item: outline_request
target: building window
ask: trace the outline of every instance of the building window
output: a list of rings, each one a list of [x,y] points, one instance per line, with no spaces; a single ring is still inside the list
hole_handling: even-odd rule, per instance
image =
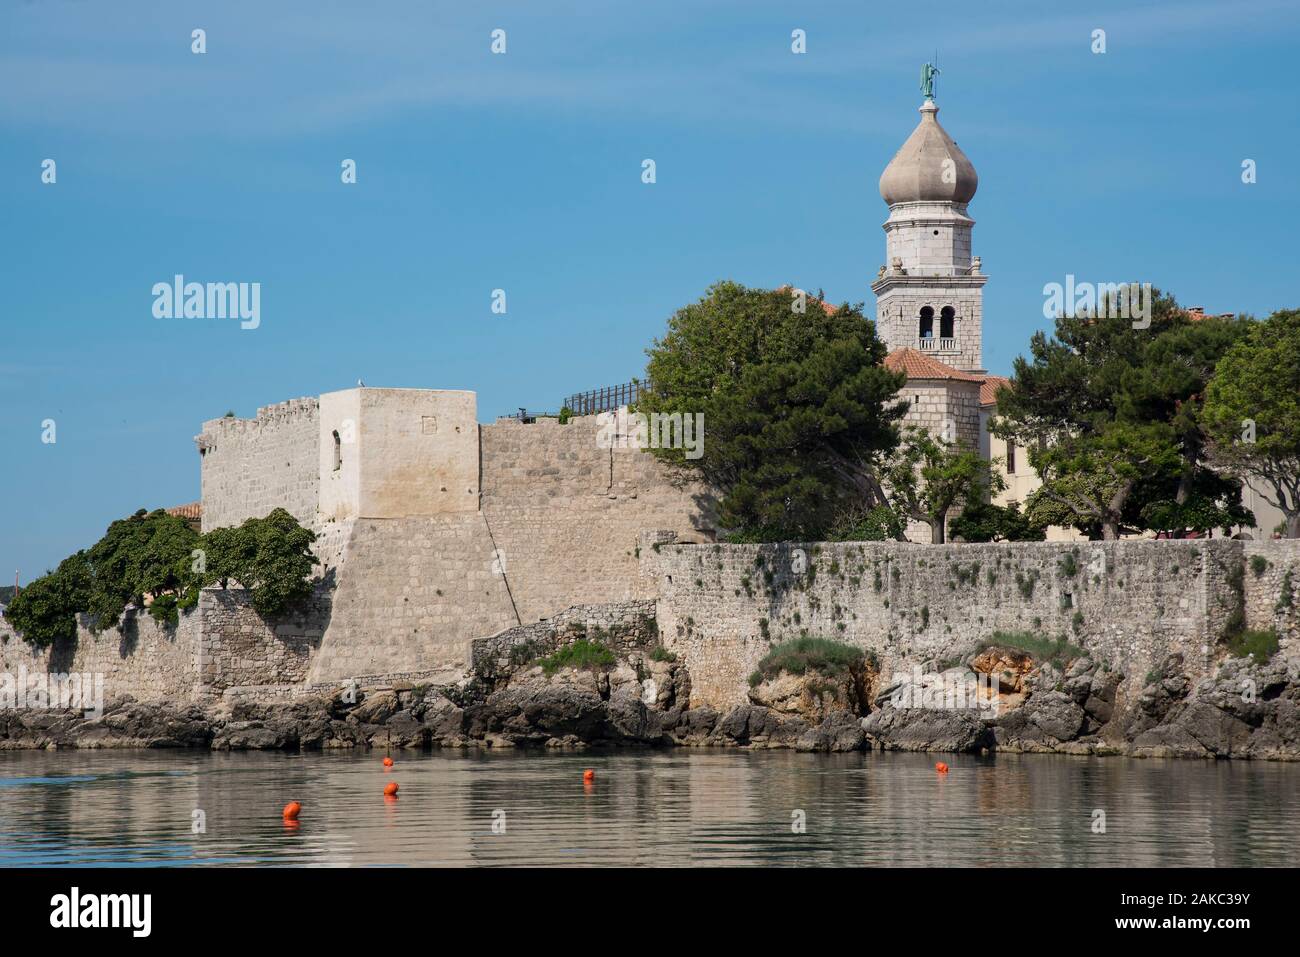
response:
[[[933,308],[929,306],[924,306],[920,311],[919,334],[920,338],[927,339],[933,337],[933,326],[934,312]]]
[[[341,452],[341,440],[339,432],[336,429],[333,433],[333,447],[334,451],[333,464],[333,470],[338,472],[341,468],[342,461]]]
[[[946,306],[941,309],[940,338],[954,338],[955,310],[952,306]]]
[[[1007,439],[1006,446],[1007,453],[1006,456],[1006,470],[1009,475],[1014,475],[1016,472],[1016,447],[1014,441]]]

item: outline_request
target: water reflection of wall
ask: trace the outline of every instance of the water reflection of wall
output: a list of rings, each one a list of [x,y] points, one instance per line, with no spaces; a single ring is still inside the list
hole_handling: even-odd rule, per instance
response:
[[[0,864],[116,862],[287,863],[330,866],[396,865],[915,866],[1295,866],[1294,834],[1300,827],[1300,766],[1277,763],[1164,761],[1046,755],[948,756],[949,775],[934,772],[935,755],[860,753],[837,755],[678,749],[611,753],[470,752],[398,753],[393,771],[384,771],[376,755],[159,752],[0,752]],[[299,828],[285,828],[279,810],[291,798],[304,804]],[[385,801],[381,787],[391,777],[402,785],[397,801]],[[205,811],[206,833],[191,832],[195,809]],[[493,811],[505,812],[506,833],[492,832]],[[806,813],[806,832],[791,830],[794,811]],[[1106,814],[1104,834],[1092,827],[1098,809]],[[582,785],[584,767],[597,770],[592,787]]]

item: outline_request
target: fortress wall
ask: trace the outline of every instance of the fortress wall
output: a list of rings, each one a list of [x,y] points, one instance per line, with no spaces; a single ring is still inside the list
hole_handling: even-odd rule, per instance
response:
[[[668,470],[648,453],[635,449],[599,448],[597,416],[574,417],[566,426],[545,418],[533,424],[502,422],[481,427],[482,510],[504,566],[522,621],[528,624],[574,604],[607,603],[647,596],[640,579],[638,538],[645,529],[671,529],[684,541],[710,541],[714,536],[712,506],[698,486],[674,488]]]
[[[621,603],[573,606],[555,613],[547,620],[511,627],[491,636],[475,639],[471,644],[469,667],[474,675],[497,680],[532,666],[533,660],[551,653],[561,646],[583,638],[596,637],[624,656],[630,651],[643,649],[655,643],[658,635],[655,619],[655,602],[651,600],[634,600]]]
[[[242,589],[205,589],[201,594],[199,608],[201,627],[197,656],[190,668],[197,671],[201,695],[219,695],[229,687],[253,685],[293,684],[305,681],[329,620],[332,595],[328,585],[321,585],[303,607],[276,621],[265,621],[251,606],[248,593]]]
[[[844,641],[875,653],[885,676],[928,661],[953,662],[996,631],[1026,631],[1050,637],[1063,636],[1126,675],[1126,692],[1137,693],[1147,674],[1172,652],[1182,652],[1192,677],[1204,676],[1213,664],[1217,638],[1242,600],[1230,577],[1244,560],[1241,541],[1207,541],[978,544],[937,546],[890,543],[825,543],[804,545],[808,570],[796,575],[794,546],[664,545],[642,551],[643,564],[658,590],[658,619],[665,646],[684,657],[692,674],[693,704],[723,708],[745,701],[748,675],[772,645],[805,633]]]
[[[1300,538],[1244,542],[1245,568],[1243,579],[1246,627],[1253,630],[1276,629],[1281,650],[1293,657],[1300,656]]]
[[[330,591],[323,586],[301,611],[274,622],[263,620],[252,608],[244,589],[204,589],[197,607],[182,612],[174,629],[159,624],[146,612],[129,611],[122,625],[96,635],[80,620],[76,642],[56,644],[52,649],[35,650],[18,636],[0,619],[0,673],[18,674],[20,667],[30,673],[102,673],[104,700],[129,695],[140,701],[187,702],[238,685],[259,685],[303,682],[328,620]]]
[[[345,549],[347,558],[333,594],[329,625],[310,669],[309,681],[326,682],[355,676],[437,669],[463,669],[468,659],[470,641],[517,624],[504,578],[494,567],[493,549],[482,514],[473,512],[421,518],[359,519],[353,523]]]
[[[205,421],[201,434],[195,438],[201,453],[202,530],[240,524],[248,518],[261,518],[277,507],[284,507],[306,527],[316,523],[319,482],[318,400],[312,397],[296,399],[259,409],[254,419],[224,418]]]
[[[6,623],[0,621],[0,672],[17,675],[21,667],[28,673],[97,673],[103,675],[103,693],[105,701],[126,695],[145,701],[169,700],[182,702],[192,699],[195,689],[195,657],[199,644],[201,616],[196,608],[181,613],[175,630],[161,626],[147,613],[130,612],[122,626],[95,635],[80,621],[77,640],[72,643],[58,643],[51,648],[36,650],[16,636]]]

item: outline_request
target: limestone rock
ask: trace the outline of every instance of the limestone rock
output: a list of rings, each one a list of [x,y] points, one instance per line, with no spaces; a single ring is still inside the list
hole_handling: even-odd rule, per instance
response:
[[[716,743],[761,747],[789,747],[809,728],[808,724],[800,718],[782,715],[761,706],[749,704],[735,707],[717,722],[710,740]]]
[[[719,712],[709,707],[683,710],[670,732],[672,740],[677,743],[698,745],[708,742],[720,720]]]
[[[261,721],[232,721],[224,725],[217,733],[212,742],[212,750],[277,750],[286,749],[297,744],[297,739],[282,729],[271,728]]]
[[[832,678],[813,672],[797,675],[782,671],[779,675],[766,679],[749,690],[750,702],[781,714],[799,717],[811,723],[819,723],[831,714],[842,710],[857,713],[860,707],[857,685],[854,677],[848,674]]]
[[[976,712],[970,709],[899,709],[885,707],[867,716],[861,725],[870,744],[883,750],[976,752],[994,745],[993,733]]]
[[[605,702],[596,694],[561,684],[548,684],[507,689],[490,695],[485,704],[485,732],[498,733],[515,740],[531,741],[541,744],[548,738],[575,735],[586,741],[608,738],[608,716]]]
[[[1034,660],[1028,653],[1016,650],[997,647],[990,647],[976,655],[970,662],[969,667],[973,672],[997,677],[1000,694],[1018,694],[1024,691],[1024,677],[1034,669]]]
[[[363,699],[351,713],[351,718],[359,722],[367,724],[382,724],[401,708],[398,698],[398,693],[394,691],[384,691],[365,695]]]
[[[795,748],[800,751],[835,752],[846,752],[860,750],[864,747],[867,738],[862,727],[862,719],[846,709],[829,714],[820,725],[803,733],[796,741]]]
[[[607,706],[609,726],[614,737],[627,742],[652,743],[661,741],[664,737],[660,713],[649,709],[639,695],[640,685],[634,682],[613,691]]]

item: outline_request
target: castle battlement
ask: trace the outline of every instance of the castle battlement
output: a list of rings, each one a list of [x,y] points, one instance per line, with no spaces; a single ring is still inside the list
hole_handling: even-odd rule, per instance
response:
[[[313,395],[283,401],[258,408],[254,418],[227,416],[203,421],[200,435],[194,437],[201,450],[206,445],[204,440],[222,436],[237,435],[257,430],[270,425],[279,425],[297,421],[314,419],[319,409],[319,399]]]

